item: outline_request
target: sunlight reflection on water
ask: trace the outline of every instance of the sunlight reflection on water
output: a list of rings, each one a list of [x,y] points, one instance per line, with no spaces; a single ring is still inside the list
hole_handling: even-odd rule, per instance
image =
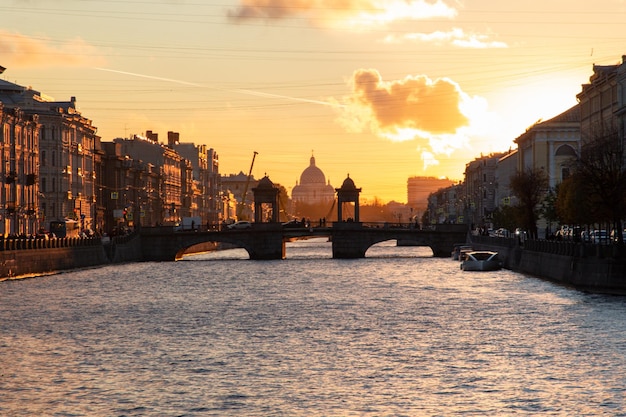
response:
[[[432,258],[429,249],[382,244],[370,249],[365,260],[333,260],[329,243],[321,240],[287,244],[287,260],[254,262],[241,249],[191,256],[177,263],[139,263],[85,270],[28,280],[0,283],[0,353],[3,357],[0,384],[0,414],[15,416],[48,415],[99,416],[225,415],[388,416],[441,415],[624,415],[626,347],[623,337],[626,326],[624,298],[588,295],[508,271],[473,273],[461,272],[456,261]]]

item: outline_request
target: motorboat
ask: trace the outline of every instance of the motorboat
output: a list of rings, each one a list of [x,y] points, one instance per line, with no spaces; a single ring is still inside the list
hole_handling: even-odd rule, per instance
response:
[[[464,243],[458,243],[460,244],[455,244],[451,253],[451,256],[453,260],[462,260],[462,258],[461,254],[473,250],[472,246],[469,245]]]
[[[468,271],[493,271],[501,269],[502,265],[498,257],[498,253],[491,251],[470,251],[463,254],[463,258],[460,266],[461,270]]]

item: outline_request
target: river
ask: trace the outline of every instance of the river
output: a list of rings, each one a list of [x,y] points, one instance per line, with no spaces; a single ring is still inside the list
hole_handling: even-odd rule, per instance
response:
[[[173,263],[135,263],[67,272],[35,278],[0,282],[0,416],[486,416],[519,415],[566,416],[626,416],[626,298],[588,294],[506,270],[491,272],[463,272],[456,261],[431,257],[430,249],[380,244],[369,249],[364,260],[332,260],[330,244],[321,239],[289,244],[285,261],[251,261],[242,249],[189,256]]]

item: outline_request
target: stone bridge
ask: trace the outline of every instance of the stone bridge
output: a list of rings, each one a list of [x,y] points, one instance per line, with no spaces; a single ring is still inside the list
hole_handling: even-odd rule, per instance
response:
[[[290,240],[314,237],[328,237],[332,242],[332,250],[333,258],[342,259],[364,258],[368,248],[377,243],[392,240],[410,243],[417,246],[429,246],[435,257],[449,257],[454,244],[466,241],[467,225],[435,225],[425,229],[419,229],[407,227],[391,227],[385,224],[365,224],[357,222],[334,222],[331,227],[297,228],[283,228],[280,223],[254,223],[252,229],[202,232],[198,231],[176,232],[170,227],[141,228],[141,248],[143,259],[147,261],[173,261],[180,258],[191,247],[202,243],[213,242],[227,243],[245,249],[253,260],[285,259],[285,243]]]

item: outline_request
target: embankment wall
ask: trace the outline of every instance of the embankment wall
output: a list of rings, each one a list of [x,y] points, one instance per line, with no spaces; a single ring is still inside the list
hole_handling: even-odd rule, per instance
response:
[[[109,262],[102,244],[68,244],[64,245],[25,249],[4,250],[0,251],[0,279],[29,275],[38,275],[63,270],[95,266],[105,264]]]
[[[138,234],[113,239],[104,243],[101,238],[82,239],[76,238],[54,239],[49,240],[39,239],[10,239],[0,240],[0,279],[4,279],[22,276],[38,275],[72,269],[98,266],[113,263],[141,261],[141,252],[140,237]]]
[[[626,258],[623,245],[596,245],[571,242],[528,240],[521,242],[513,238],[496,238],[480,236],[471,236],[471,242],[475,249],[498,251],[505,268],[518,272],[524,273],[589,292],[626,295]]]
[[[44,240],[45,239],[0,239],[0,280],[23,276],[33,276],[65,270],[113,264],[142,261],[143,257],[140,234],[136,233],[104,240],[100,238],[86,239],[73,238]],[[206,252],[216,250],[219,246],[214,242],[205,242],[189,248],[188,253]]]

